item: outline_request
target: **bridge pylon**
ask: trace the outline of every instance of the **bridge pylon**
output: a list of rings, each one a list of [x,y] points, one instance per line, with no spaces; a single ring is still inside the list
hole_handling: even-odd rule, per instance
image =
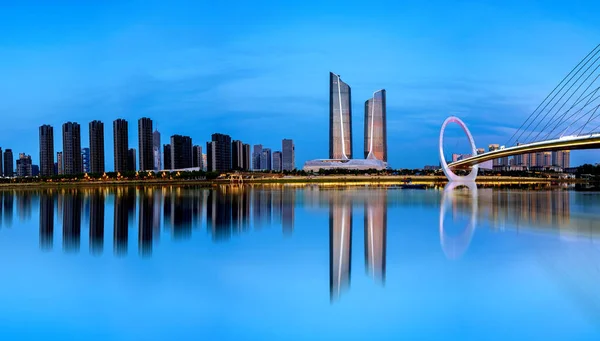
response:
[[[478,165],[474,165],[471,171],[468,175],[462,176],[456,175],[450,168],[447,163],[445,159],[443,147],[444,135],[445,129],[447,125],[451,123],[455,123],[459,125],[463,130],[467,136],[471,147],[473,156],[477,155],[477,149],[473,138],[470,132],[464,122],[459,118],[455,116],[451,116],[446,119],[442,125],[439,138],[439,148],[440,162],[444,173],[450,182],[471,182],[475,181],[477,176],[478,170]]]

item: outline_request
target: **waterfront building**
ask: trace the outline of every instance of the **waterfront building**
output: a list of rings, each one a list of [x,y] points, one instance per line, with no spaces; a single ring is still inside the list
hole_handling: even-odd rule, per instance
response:
[[[248,144],[243,144],[242,149],[242,169],[245,171],[249,171],[251,168],[251,160],[250,145]]]
[[[568,151],[556,151],[552,152],[552,165],[564,169],[570,168],[570,151],[566,150]]]
[[[4,162],[3,162],[4,160],[2,148],[0,148],[0,177],[4,176],[4,168],[3,166]]]
[[[287,171],[291,171],[295,169],[295,148],[294,143],[292,139],[282,139],[282,170]]]
[[[198,170],[203,170],[203,168],[202,147],[198,145],[194,145],[192,149],[193,159],[193,166],[194,168],[198,168]]]
[[[16,162],[17,170],[17,176],[20,177],[31,177],[32,175],[32,163],[31,156],[24,153],[20,153],[19,156],[19,160],[18,158]]]
[[[271,149],[269,148],[263,148],[262,151],[260,159],[260,169],[266,171],[271,171],[272,169],[272,156]]]
[[[153,150],[154,166],[154,170],[157,171],[162,170],[163,168],[161,160],[161,136],[159,131],[156,129],[153,133]]]
[[[104,126],[103,122],[96,120],[89,123],[89,141],[90,145],[89,150],[89,172],[93,173],[100,174],[105,172],[105,164],[104,141]]]
[[[54,146],[53,127],[49,125],[42,125],[39,129],[40,153],[40,170],[41,176],[45,176],[45,177],[54,175]]]
[[[31,172],[33,177],[36,177],[40,175],[40,169],[39,165],[36,165],[32,164],[31,167]]]
[[[277,172],[281,172],[282,170],[282,152],[280,151],[275,151],[272,156],[272,169]]]
[[[387,146],[386,101],[386,90],[382,89],[374,92],[373,97],[365,102],[365,115],[364,138],[364,151],[365,159],[375,159],[387,162]]]
[[[261,165],[260,161],[262,153],[262,148],[264,147],[260,144],[253,146],[252,163],[252,169],[255,170],[261,170]]]
[[[209,171],[227,171],[231,170],[231,137],[228,135],[217,133],[211,135],[212,140],[207,143],[208,165]]]
[[[351,98],[351,88],[341,80],[340,76],[330,72],[330,77],[329,86],[330,90],[329,111],[329,159],[352,159],[352,121]]]
[[[14,165],[14,158],[12,153],[12,149],[6,149],[4,152],[4,176],[8,178],[12,178],[15,174]]]
[[[139,169],[145,171],[154,170],[153,141],[153,127],[152,129],[153,124],[152,119],[144,117],[138,120],[138,137]]]
[[[64,174],[63,154],[62,152],[57,152],[57,174],[62,175]]]
[[[128,149],[129,151],[128,142],[128,122],[123,119],[118,119],[113,122],[114,153],[114,170],[117,172],[122,172],[128,170]]]
[[[90,168],[90,148],[82,148],[81,152],[82,162],[83,171],[84,173],[88,173],[91,171]]]
[[[63,170],[64,174],[71,175],[78,174],[83,172],[80,126],[77,122],[68,122],[62,125],[63,149]]]
[[[232,169],[237,170],[242,170],[243,168],[243,145],[242,141],[238,140],[234,140],[232,143]]]
[[[171,151],[171,144],[166,144],[163,146],[164,164],[164,169],[169,170],[173,169],[172,168]]]
[[[202,155],[202,169],[203,171],[207,171],[208,164],[207,159],[207,155],[208,154],[204,153]]]
[[[130,148],[128,151],[127,164],[127,168],[125,168],[129,171],[135,172],[137,170],[136,159],[136,149],[134,148]]]
[[[352,159],[352,132],[351,91],[349,86],[341,80],[338,75],[330,73],[329,92],[329,159],[318,159],[305,162],[303,169],[309,172],[318,171],[322,169],[366,170],[371,169],[382,170],[387,168],[387,162],[382,159],[387,159],[387,153],[385,107],[385,92],[381,90],[374,93],[374,98],[366,103],[365,122],[365,144],[368,148],[367,159],[356,160]]]
[[[189,136],[173,135],[171,138],[171,169],[179,169],[192,168],[193,166],[192,144],[192,140]]]

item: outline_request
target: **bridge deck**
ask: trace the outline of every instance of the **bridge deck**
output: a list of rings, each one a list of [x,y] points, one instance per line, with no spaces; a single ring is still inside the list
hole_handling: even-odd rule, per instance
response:
[[[563,137],[563,138],[551,140],[520,145],[497,150],[488,152],[450,163],[448,166],[452,168],[467,168],[486,161],[511,156],[546,151],[572,150],[595,149],[600,148],[600,134],[591,134],[593,135]]]

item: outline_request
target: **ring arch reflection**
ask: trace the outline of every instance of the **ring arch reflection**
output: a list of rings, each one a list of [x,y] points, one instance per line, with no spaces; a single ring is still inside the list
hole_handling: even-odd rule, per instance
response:
[[[441,248],[448,259],[458,259],[465,253],[469,246],[477,223],[478,207],[478,200],[477,187],[475,182],[448,182],[444,188],[440,205],[439,228]],[[456,190],[467,187],[471,205],[471,213],[468,225],[463,230],[461,234],[457,236],[447,236],[444,228],[445,218],[445,214],[449,207],[454,208],[456,196]]]

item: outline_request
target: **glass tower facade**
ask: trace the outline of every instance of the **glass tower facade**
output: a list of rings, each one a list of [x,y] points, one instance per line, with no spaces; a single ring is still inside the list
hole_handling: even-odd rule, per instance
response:
[[[365,111],[364,154],[366,159],[375,159],[387,162],[387,142],[386,119],[386,90],[380,90],[373,93],[373,98],[366,101],[365,104]]]
[[[330,88],[329,143],[329,159],[352,159],[352,123],[351,100],[351,88],[341,80],[339,75],[334,74],[330,72]]]

